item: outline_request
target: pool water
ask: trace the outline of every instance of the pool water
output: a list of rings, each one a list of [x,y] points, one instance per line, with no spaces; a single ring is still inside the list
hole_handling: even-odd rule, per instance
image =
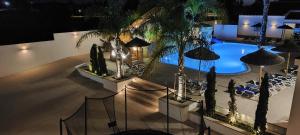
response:
[[[220,55],[220,59],[219,59],[215,61],[211,61],[210,64],[201,64],[200,72],[201,71],[208,72],[211,67],[214,66],[216,67],[216,72],[219,74],[237,74],[244,73],[248,71],[249,71],[249,67],[244,63],[240,60],[241,57],[248,54],[258,50],[258,47],[255,45],[240,43],[227,43],[223,42],[225,43],[217,43],[212,46],[212,50],[219,55]],[[178,53],[174,53],[163,57],[161,60],[162,63],[176,65],[178,64]],[[193,59],[186,57],[185,58],[184,63],[185,67],[193,69],[199,70],[199,60]],[[264,48],[268,51],[275,53],[275,52],[270,50],[274,47],[268,46],[264,46]],[[203,61],[200,63],[204,63]]]

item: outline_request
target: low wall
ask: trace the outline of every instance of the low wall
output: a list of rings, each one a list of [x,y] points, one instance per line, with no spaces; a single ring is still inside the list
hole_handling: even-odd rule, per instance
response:
[[[50,41],[38,42],[18,44],[0,46],[0,77],[2,77],[27,70],[44,64],[50,63],[63,58],[89,53],[92,44],[95,43],[99,45],[103,43],[96,38],[92,38],[84,42],[80,48],[75,47],[77,41],[80,36],[85,33],[84,31],[82,32],[56,33],[54,35],[54,40]]]
[[[113,76],[101,77],[100,77],[85,70],[80,67],[83,67],[88,65],[86,64],[82,64],[75,67],[81,76],[85,77],[92,80],[102,84],[105,89],[112,91],[117,93],[123,90],[127,84],[128,85],[132,80],[132,78],[129,78],[118,80],[113,79]]]
[[[204,116],[204,120],[207,127],[208,126],[213,130],[223,134],[224,135],[249,135],[252,134],[243,130],[230,125],[215,119],[208,117]],[[198,112],[190,112],[189,115],[189,120],[195,123],[200,124],[200,116],[196,113]]]
[[[172,118],[181,122],[188,120],[189,109],[189,105],[192,103],[191,101],[187,101],[183,103],[179,103],[179,102],[173,100],[169,100],[169,116]],[[167,100],[166,96],[159,99],[159,112],[165,115],[167,115]]]
[[[258,36],[260,31],[259,27],[258,29],[253,28],[252,26],[258,23],[261,23],[262,17],[261,15],[241,15],[239,16],[238,29],[238,35],[247,36]],[[282,32],[282,30],[281,29],[277,29],[278,26],[283,25],[285,18],[285,16],[268,16],[267,28],[266,33],[266,37],[275,38],[281,38]]]
[[[237,38],[237,25],[222,25],[216,24],[218,25],[214,25],[214,34],[213,36],[219,39],[226,40],[236,40]]]

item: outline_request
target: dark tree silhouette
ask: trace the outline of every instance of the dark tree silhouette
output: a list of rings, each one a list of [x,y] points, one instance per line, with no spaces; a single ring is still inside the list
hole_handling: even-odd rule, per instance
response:
[[[266,117],[268,109],[269,93],[269,78],[267,73],[266,73],[263,78],[262,83],[260,87],[260,94],[258,103],[256,113],[254,127],[255,130],[259,132],[259,134],[265,134],[266,128],[267,119]]]
[[[199,109],[200,116],[200,120],[199,131],[199,135],[204,135],[206,129],[207,129],[204,119],[204,112],[203,103],[203,99],[200,103],[200,111]]]
[[[91,72],[96,73],[97,73],[98,66],[97,57],[97,45],[95,44],[93,44],[91,49],[90,52],[90,58],[91,68]]]
[[[215,98],[215,93],[217,90],[215,89],[216,81],[216,76],[215,67],[212,67],[207,75],[207,90],[205,92],[206,111],[206,112],[209,116],[213,116],[215,112],[216,101]]]
[[[229,122],[234,122],[235,120],[236,113],[237,109],[236,103],[235,92],[235,87],[234,89],[235,84],[234,80],[230,80],[228,87],[228,91],[230,95],[230,99],[232,100],[228,101],[229,109]]]

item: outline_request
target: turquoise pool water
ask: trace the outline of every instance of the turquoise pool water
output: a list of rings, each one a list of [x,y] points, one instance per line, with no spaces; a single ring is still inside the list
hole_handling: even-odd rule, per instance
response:
[[[238,74],[247,72],[249,69],[247,65],[241,61],[240,60],[241,57],[245,55],[258,50],[258,47],[254,45],[241,43],[227,43],[223,42],[225,43],[217,43],[212,46],[212,50],[218,54],[219,56],[220,54],[220,59],[209,63],[210,64],[201,64],[200,72],[201,71],[208,72],[211,67],[214,66],[216,67],[216,72],[219,74]],[[167,64],[177,65],[178,63],[178,53],[174,53],[161,58],[161,62]],[[199,70],[199,60],[193,59],[186,57],[185,58],[184,63],[185,67],[193,69]],[[270,50],[274,47],[268,46],[264,46],[264,48],[268,51],[273,52],[275,52]]]

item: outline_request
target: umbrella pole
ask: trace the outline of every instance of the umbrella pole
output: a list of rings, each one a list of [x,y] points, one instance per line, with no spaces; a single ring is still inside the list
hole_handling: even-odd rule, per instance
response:
[[[201,72],[200,74],[201,70],[200,72],[201,66],[201,60],[199,60],[199,69],[198,73],[199,71],[198,76],[198,81],[200,81],[200,76]]]
[[[262,80],[261,79],[263,70],[263,66],[260,66],[259,73],[259,85],[260,85]]]
[[[283,31],[283,34],[282,37],[283,35],[282,40],[285,40],[285,28]]]
[[[289,51],[288,55],[286,68],[286,72],[285,70],[286,76],[288,73],[289,65],[290,59],[290,55],[291,55]]]

